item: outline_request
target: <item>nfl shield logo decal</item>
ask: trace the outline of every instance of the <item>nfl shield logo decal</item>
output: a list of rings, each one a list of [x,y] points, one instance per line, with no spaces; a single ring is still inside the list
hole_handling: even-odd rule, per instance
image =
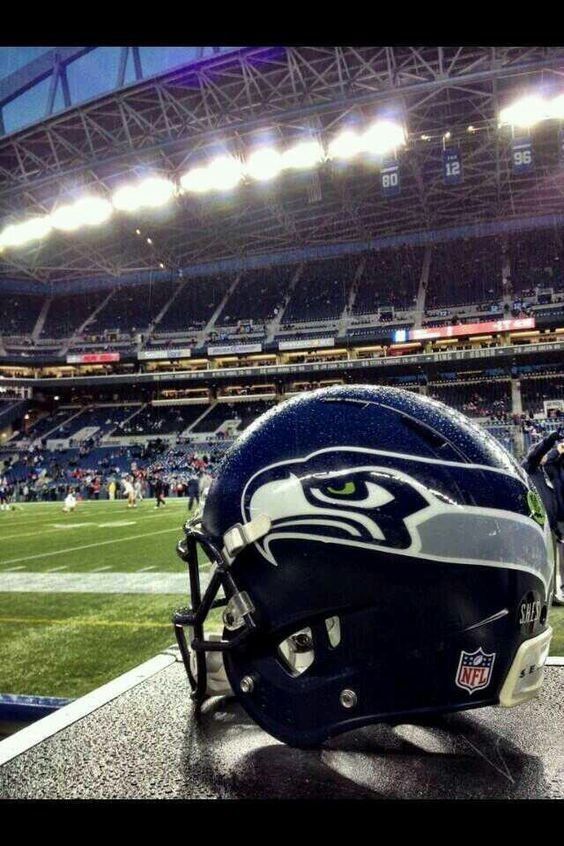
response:
[[[487,687],[490,681],[496,653],[486,654],[481,647],[471,653],[464,651],[461,652],[456,679],[456,685],[461,688],[466,689],[471,694],[475,691]]]

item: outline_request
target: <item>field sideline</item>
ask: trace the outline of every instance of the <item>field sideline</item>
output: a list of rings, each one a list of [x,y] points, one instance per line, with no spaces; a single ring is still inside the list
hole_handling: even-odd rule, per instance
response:
[[[166,508],[154,509],[154,500],[143,501],[136,509],[128,509],[125,500],[79,503],[75,514],[63,514],[61,503],[20,504],[14,511],[0,513],[0,693],[33,694],[76,698],[139,664],[175,642],[170,619],[175,607],[186,604],[187,575],[175,552],[176,541],[182,536],[182,525],[187,516],[187,499],[169,499]],[[555,631],[551,653],[564,656],[564,608],[553,608],[550,621]]]

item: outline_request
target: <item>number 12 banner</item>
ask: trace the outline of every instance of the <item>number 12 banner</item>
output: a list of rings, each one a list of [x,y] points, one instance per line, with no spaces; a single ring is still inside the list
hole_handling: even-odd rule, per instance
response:
[[[445,184],[458,184],[463,181],[462,166],[459,149],[453,148],[443,149],[443,176]]]

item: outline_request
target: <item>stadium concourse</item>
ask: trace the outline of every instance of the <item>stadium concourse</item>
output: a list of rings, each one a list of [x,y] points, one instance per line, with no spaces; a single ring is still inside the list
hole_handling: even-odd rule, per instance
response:
[[[366,47],[46,48],[17,57],[3,78],[0,59],[0,734],[25,737],[37,716],[78,714],[95,737],[97,723],[82,707],[97,701],[105,732],[120,708],[132,718],[142,708],[122,680],[139,672],[155,710],[162,714],[161,690],[180,689],[170,620],[173,609],[186,604],[187,576],[175,553],[184,522],[200,513],[227,450],[247,444],[270,411],[328,386],[399,388],[435,409],[443,402],[461,427],[469,417],[498,441],[517,463],[564,425],[564,209],[560,182],[564,157],[564,49],[541,47]],[[504,736],[513,753],[513,775],[493,787],[490,796],[564,796],[564,776],[546,743],[526,752],[526,718],[502,719],[489,711],[475,723],[452,718],[453,730],[497,747]],[[549,622],[554,631],[547,687],[530,712],[541,738],[551,701],[561,701],[564,647],[563,591],[556,583]],[[316,763],[301,759],[319,790],[300,785],[310,795],[360,795],[337,776],[324,779]],[[33,795],[34,781],[15,760],[14,770],[0,768],[0,796]],[[219,789],[197,782],[203,795],[238,795],[231,763],[226,765],[211,733],[208,745],[227,774]],[[46,775],[39,795],[71,795],[72,765],[54,789]],[[351,780],[347,748],[332,755],[332,767]],[[422,736],[411,726],[423,750],[449,745],[442,735]],[[107,685],[125,695],[104,711],[99,687]],[[481,795],[488,777],[479,764],[474,784],[463,795]],[[402,743],[401,728],[381,741],[387,752]],[[204,587],[212,577],[212,564],[200,550]],[[217,723],[241,725],[240,715],[220,713]],[[53,754],[51,771],[57,770],[58,743],[44,740]],[[210,615],[217,634],[223,619],[215,606]],[[379,792],[366,775],[361,795]],[[403,795],[418,795],[416,783],[407,780]],[[143,668],[163,669],[151,682]],[[253,752],[261,770],[260,734]]]

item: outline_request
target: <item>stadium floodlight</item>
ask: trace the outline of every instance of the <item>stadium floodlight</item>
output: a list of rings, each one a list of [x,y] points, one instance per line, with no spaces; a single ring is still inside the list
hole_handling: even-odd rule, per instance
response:
[[[564,120],[564,94],[561,94],[550,101],[547,105],[548,116],[553,119]]]
[[[269,147],[262,147],[251,153],[247,160],[246,167],[246,171],[251,178],[260,181],[267,181],[278,176],[283,167],[283,162],[281,154],[274,149]]]
[[[19,224],[12,224],[6,227],[0,234],[0,248],[9,247],[19,247],[35,240],[38,240],[46,236],[52,229],[48,216],[32,218]]]
[[[538,95],[529,95],[518,100],[509,106],[501,110],[499,114],[499,124],[523,128],[530,128],[548,117],[548,105],[544,99]]]
[[[130,185],[123,186],[114,193],[112,199],[113,206],[120,211],[132,212],[142,208],[157,208],[166,204],[172,197],[175,191],[175,185],[171,180],[160,177],[148,177],[140,182]]]
[[[328,146],[328,154],[329,158],[348,160],[353,158],[359,154],[363,149],[361,138],[354,130],[345,130],[332,139]]]
[[[204,193],[210,190],[210,173],[207,167],[196,167],[184,174],[180,179],[181,189],[187,192]]]
[[[231,156],[226,155],[215,158],[206,168],[208,181],[210,190],[229,190],[235,187],[240,182],[243,177],[243,165],[239,160]]]
[[[295,169],[306,169],[317,165],[324,159],[324,151],[322,146],[318,141],[312,140],[299,142],[282,153],[282,162],[284,168]]]
[[[360,140],[362,149],[371,154],[382,155],[395,150],[399,147],[404,145],[406,140],[406,136],[404,128],[400,124],[387,120],[381,120],[376,122],[363,133]]]
[[[108,220],[112,213],[112,206],[110,202],[102,198],[92,197],[84,197],[72,204],[63,206],[51,213],[50,220],[53,228],[70,232],[84,226],[93,226],[98,225]]]

